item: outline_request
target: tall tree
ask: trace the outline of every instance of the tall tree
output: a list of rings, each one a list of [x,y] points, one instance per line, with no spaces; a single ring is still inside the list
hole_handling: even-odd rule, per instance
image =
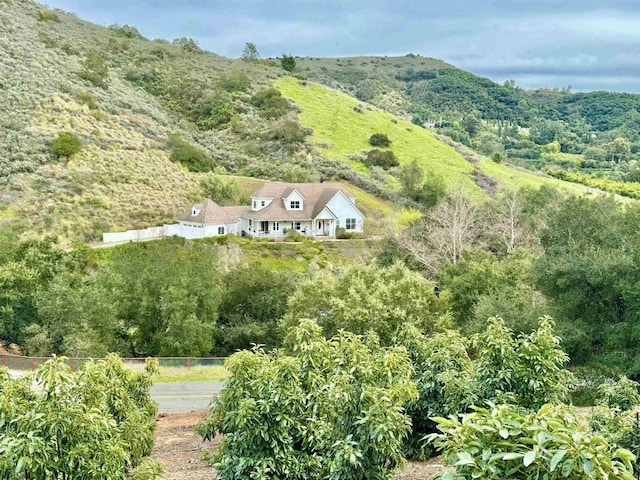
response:
[[[257,48],[255,44],[251,42],[246,42],[242,53],[241,58],[246,61],[256,61],[260,59],[260,55]]]

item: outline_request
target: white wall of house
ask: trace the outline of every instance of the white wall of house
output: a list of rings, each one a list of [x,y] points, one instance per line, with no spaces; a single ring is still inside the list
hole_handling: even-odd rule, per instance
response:
[[[288,197],[285,198],[285,208],[288,210],[302,210],[304,207],[304,197],[296,190],[294,190],[294,191],[290,193]],[[295,201],[299,202],[299,206],[300,205],[298,209],[292,209],[291,206],[291,202],[297,202]]]
[[[364,217],[353,204],[342,192],[339,192],[328,202],[327,207],[334,213],[337,218],[338,227],[346,228],[347,224],[347,219],[356,219],[355,228],[348,230],[355,232],[362,232],[364,225]]]
[[[272,198],[251,197],[252,202],[251,203],[251,209],[254,211],[259,211],[269,206],[274,199]]]

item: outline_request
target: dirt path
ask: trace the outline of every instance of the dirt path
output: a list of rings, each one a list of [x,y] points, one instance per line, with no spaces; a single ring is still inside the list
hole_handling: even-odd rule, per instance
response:
[[[203,460],[204,452],[214,450],[218,443],[217,439],[212,442],[204,442],[193,431],[196,424],[205,414],[207,410],[198,410],[187,413],[162,414],[157,417],[158,427],[156,433],[156,442],[153,457],[161,463],[164,469],[162,480],[211,480],[216,478],[213,468]],[[409,462],[405,471],[397,474],[393,479],[397,480],[429,480],[442,469],[441,463],[436,460],[427,462]]]

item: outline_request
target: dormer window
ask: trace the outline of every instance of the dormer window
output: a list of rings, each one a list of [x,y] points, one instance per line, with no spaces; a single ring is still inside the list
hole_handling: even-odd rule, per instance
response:
[[[255,210],[257,206],[257,204],[256,200],[253,200],[253,209]]]
[[[199,210],[194,206],[192,209],[192,216],[197,216],[199,214]]]
[[[295,210],[301,209],[300,208],[300,201],[298,200],[292,200],[290,203],[290,209]]]

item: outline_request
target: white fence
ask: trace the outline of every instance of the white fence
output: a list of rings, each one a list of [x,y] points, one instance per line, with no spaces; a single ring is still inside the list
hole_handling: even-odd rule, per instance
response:
[[[115,232],[103,233],[103,243],[115,243],[132,241],[134,242],[158,239],[168,236],[176,236],[180,234],[180,224],[172,224],[158,227],[153,227],[137,230],[129,230],[125,232]]]

